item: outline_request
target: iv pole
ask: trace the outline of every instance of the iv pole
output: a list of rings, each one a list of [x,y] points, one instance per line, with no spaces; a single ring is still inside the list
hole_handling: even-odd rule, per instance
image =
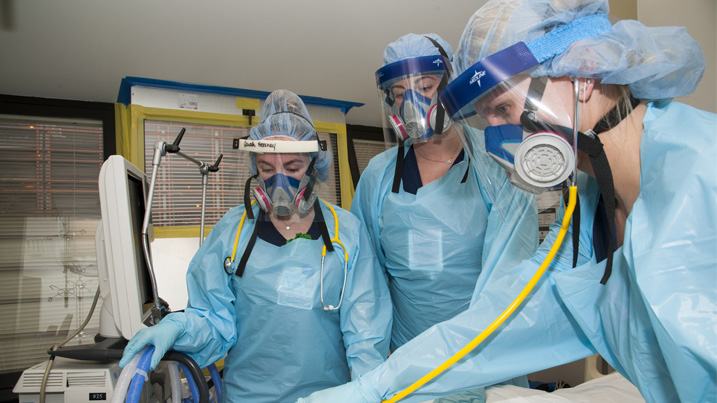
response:
[[[195,164],[199,167],[199,171],[202,176],[202,197],[201,212],[200,233],[199,242],[201,247],[204,235],[206,189],[208,181],[207,176],[209,172],[216,172],[220,169],[218,166],[224,154],[220,154],[214,165],[210,166],[203,162],[195,159],[180,151],[179,144],[187,128],[182,128],[172,144],[168,144],[161,140],[156,142],[154,146],[153,162],[152,163],[153,167],[142,228],[142,236],[144,255],[150,274],[153,290],[154,305],[150,311],[149,317],[143,318],[143,322],[148,326],[156,325],[161,319],[161,306],[149,246],[149,237],[148,233],[157,175],[162,157],[169,153],[177,154]]]

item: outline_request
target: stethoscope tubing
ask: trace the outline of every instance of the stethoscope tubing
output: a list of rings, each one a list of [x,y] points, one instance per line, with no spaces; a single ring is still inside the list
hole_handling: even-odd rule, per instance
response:
[[[339,237],[339,221],[335,210],[332,206],[322,199],[318,199],[326,205],[330,210],[334,218],[335,228],[335,236],[329,240],[332,244],[336,243],[341,246],[344,253],[344,275],[343,282],[338,305],[334,306],[330,304],[326,305],[324,301],[323,289],[324,263],[327,250],[326,244],[322,247],[320,277],[320,298],[324,311],[330,311],[337,310],[341,307],[344,295],[348,271],[348,263],[349,257],[346,249]],[[236,257],[240,236],[247,214],[247,210],[245,210],[241,218],[236,234],[231,257],[224,258],[224,269],[227,274],[232,274],[231,269]],[[254,205],[255,201],[252,201],[250,208]]]

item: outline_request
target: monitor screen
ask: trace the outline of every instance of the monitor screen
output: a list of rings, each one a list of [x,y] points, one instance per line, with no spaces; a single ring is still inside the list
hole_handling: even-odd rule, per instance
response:
[[[107,337],[122,337],[129,339],[141,328],[146,327],[145,321],[150,314],[154,298],[151,276],[144,254],[142,228],[145,213],[146,187],[146,177],[141,170],[122,157],[116,155],[110,157],[102,166],[99,179],[100,200],[102,219],[96,235],[96,245],[101,292],[103,299],[100,321],[100,335]]]
[[[149,269],[146,261],[144,255],[142,243],[142,228],[145,212],[145,196],[144,187],[145,181],[129,173],[127,174],[128,184],[128,191],[131,215],[133,245],[135,252],[135,268],[136,268],[140,300],[138,301],[143,312],[149,307],[145,306],[153,303],[152,283],[150,278]]]

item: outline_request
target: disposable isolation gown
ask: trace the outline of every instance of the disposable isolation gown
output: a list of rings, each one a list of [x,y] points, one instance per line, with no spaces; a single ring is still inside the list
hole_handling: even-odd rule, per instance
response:
[[[363,172],[354,196],[351,210],[365,224],[376,249],[379,260],[389,275],[389,284],[394,310],[394,320],[391,344],[392,352],[433,325],[451,318],[467,308],[476,287],[476,282],[484,265],[514,266],[531,256],[537,247],[538,223],[534,197],[517,190],[509,183],[503,170],[493,163],[486,165],[484,174],[490,175],[491,184],[479,179],[467,158],[454,164],[444,176],[421,187],[413,194],[405,191],[402,184],[398,193],[391,192],[396,162],[396,148],[392,148],[374,157]],[[510,219],[506,219],[493,206],[490,198],[498,194],[501,205],[512,208]],[[461,183],[468,168],[469,174],[466,181]]]
[[[231,255],[236,233],[244,208],[240,206],[229,210],[213,229],[191,262],[186,276],[190,303],[184,313],[170,314],[163,320],[179,322],[186,330],[174,345],[174,349],[187,353],[203,367],[225,356],[222,392],[223,401],[262,402],[293,401],[314,391],[344,383],[383,362],[387,356],[391,323],[391,304],[384,274],[377,262],[367,234],[357,219],[347,211],[334,206],[339,222],[340,239],[346,248],[349,259],[344,298],[339,311],[324,311],[320,298],[320,277],[322,239],[296,239],[280,247],[257,238],[242,277],[226,274],[223,265],[224,258]],[[326,304],[338,305],[344,276],[344,254],[334,241],[336,252],[326,254],[324,273],[324,300]],[[235,270],[256,223],[247,218],[243,226],[233,270]],[[334,237],[334,216],[322,201],[322,210],[330,236]]]
[[[715,170],[717,116],[674,102],[649,103],[643,122],[640,193],[627,220],[623,246],[616,252],[612,275],[604,287],[599,282],[604,270],[604,259],[598,264],[593,245],[593,225],[599,193],[596,181],[584,174],[579,175],[581,218],[578,268],[572,269],[572,241],[569,232],[552,265],[517,312],[475,350],[445,373],[401,401],[416,402],[493,383],[499,380],[570,362],[598,352],[639,389],[648,402],[692,402],[717,401],[717,286],[717,178]],[[317,393],[304,402],[330,401],[337,396],[354,396],[344,402],[376,402],[394,395],[439,365],[474,338],[507,307],[532,276],[554,242],[560,223],[560,218],[534,257],[515,267],[484,268],[481,277],[488,277],[482,291],[476,294],[468,310],[452,319],[434,326],[393,353],[386,362],[348,385]]]
[[[674,102],[651,103],[643,120],[644,128],[641,150],[641,170],[640,193],[626,222],[624,243],[614,254],[612,274],[605,287],[598,283],[604,272],[605,261],[575,270],[556,279],[558,293],[595,348],[608,362],[637,387],[648,402],[698,402],[717,401],[717,167],[717,116]]]

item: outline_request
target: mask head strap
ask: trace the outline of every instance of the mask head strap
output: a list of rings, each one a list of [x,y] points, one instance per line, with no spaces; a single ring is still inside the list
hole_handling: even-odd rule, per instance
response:
[[[247,213],[247,217],[250,219],[254,219],[254,214],[251,205],[250,192],[251,194],[251,181],[259,176],[258,173],[250,177],[249,177],[245,183],[244,194],[244,201],[245,209]]]
[[[404,142],[402,139],[398,139],[397,154],[396,164],[393,183],[392,188],[392,193],[399,193],[400,184],[401,182],[402,174],[404,159]]]
[[[434,132],[436,134],[442,134],[443,132],[444,122],[446,113],[442,104],[439,100],[437,103],[436,118]],[[437,95],[441,95],[440,94],[448,84],[449,69],[443,75],[436,92]],[[450,60],[447,54],[441,45],[436,41],[434,39],[427,36],[423,36],[427,39],[436,47],[441,55],[446,60]]]
[[[307,169],[305,175],[309,176],[309,181],[305,188],[306,189],[303,193],[303,198],[306,202],[312,194],[315,184],[315,177],[313,173],[316,157],[311,159],[311,161]]]
[[[613,256],[616,246],[615,211],[615,192],[612,174],[607,157],[604,152],[603,145],[599,139],[598,134],[616,126],[633,109],[639,104],[639,100],[631,96],[629,100],[621,102],[612,109],[587,133],[579,133],[578,148],[588,154],[599,186],[609,227],[606,268],[600,283],[605,284],[611,274],[612,268]]]
[[[393,97],[390,91],[390,89],[385,89],[384,92],[385,96],[384,98],[385,102],[390,106],[388,107],[393,107],[395,103],[395,102],[393,99]]]
[[[244,271],[252,250],[255,244],[257,237],[259,224],[257,222],[254,226],[251,236],[239,263],[235,275],[241,277],[242,277]]]
[[[537,114],[538,104],[542,99],[547,83],[547,80],[537,79],[531,79],[531,80],[525,102],[524,109],[524,113],[521,117],[521,123],[525,125],[524,120],[525,114],[532,121],[537,121]]]
[[[309,182],[306,187],[306,190],[303,194],[303,200],[308,201],[312,194],[316,183],[316,179],[313,172],[316,159],[318,157],[318,153],[317,156],[311,159],[311,161],[305,173],[309,176]],[[327,142],[324,140],[322,140],[317,137],[317,141],[319,145],[319,151],[327,151]]]
[[[314,202],[315,220],[318,224],[321,235],[325,246],[328,252],[333,252],[334,250],[333,244],[331,242],[331,238],[329,234],[323,214],[319,202],[315,203]],[[335,235],[338,236],[338,234]]]

